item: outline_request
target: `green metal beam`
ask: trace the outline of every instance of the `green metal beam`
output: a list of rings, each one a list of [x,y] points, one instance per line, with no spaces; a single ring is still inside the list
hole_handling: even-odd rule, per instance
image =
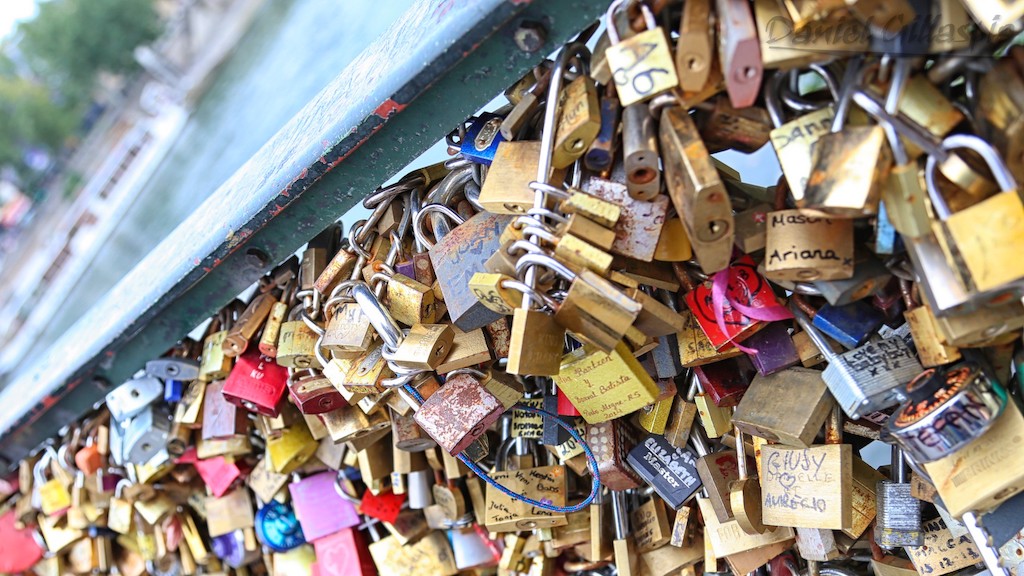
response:
[[[127,379],[148,360],[158,356],[264,274],[345,213],[365,195],[392,176],[563,43],[599,17],[607,3],[586,0],[435,0],[411,9],[295,117],[39,359],[25,363],[24,372],[0,393],[0,464],[13,465],[64,426],[76,420],[101,400],[110,387]],[[516,44],[515,33],[524,22],[541,24],[547,36],[537,51],[526,52]]]

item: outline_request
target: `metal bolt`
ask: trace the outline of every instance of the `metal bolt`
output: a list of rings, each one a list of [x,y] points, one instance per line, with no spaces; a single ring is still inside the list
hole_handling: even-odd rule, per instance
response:
[[[514,40],[517,47],[521,50],[525,52],[531,53],[539,51],[545,44],[547,32],[545,28],[540,22],[532,21],[523,21],[514,32]]]
[[[258,248],[248,248],[245,254],[246,262],[253,267],[260,268],[264,267],[268,264],[269,256],[266,252]]]

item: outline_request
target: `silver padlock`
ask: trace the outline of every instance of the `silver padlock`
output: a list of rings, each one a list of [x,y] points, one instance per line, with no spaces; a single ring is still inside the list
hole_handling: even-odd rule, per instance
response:
[[[197,379],[199,375],[199,364],[197,361],[181,358],[159,358],[159,359],[148,361],[145,368],[146,373],[150,376],[162,379],[166,379],[182,381],[189,381]]]
[[[164,384],[157,378],[149,376],[129,380],[109,393],[105,397],[106,404],[114,421],[122,422],[135,416],[143,411],[148,406],[155,401],[162,398],[164,390]]]
[[[129,421],[125,426],[122,450],[124,462],[134,464],[144,464],[166,448],[171,426],[171,418],[165,407],[148,406]]]
[[[902,450],[898,447],[892,446],[891,479],[879,481],[876,486],[876,522],[874,536],[879,546],[888,549],[911,546],[921,546],[924,542],[921,524],[920,501],[912,496],[910,483],[906,481],[906,466]]]
[[[856,420],[868,414],[897,404],[905,399],[902,387],[913,380],[923,369],[914,353],[900,337],[893,337],[872,341],[840,355],[834,353],[825,338],[798,307],[793,306],[793,312],[797,321],[821,352],[828,364],[822,374],[822,378],[833,397],[849,418]]]

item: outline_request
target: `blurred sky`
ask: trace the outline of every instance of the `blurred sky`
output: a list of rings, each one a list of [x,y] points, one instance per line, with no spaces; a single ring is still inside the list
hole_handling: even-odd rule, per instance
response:
[[[36,10],[36,0],[0,0],[0,38],[7,36],[13,29],[17,21],[29,18],[35,14]]]

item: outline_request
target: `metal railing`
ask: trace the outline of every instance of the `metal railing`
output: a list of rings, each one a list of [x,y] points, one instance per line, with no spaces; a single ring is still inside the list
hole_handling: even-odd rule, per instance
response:
[[[317,96],[58,341],[23,361],[20,374],[0,395],[0,465],[11,467],[66,425],[78,419],[102,399],[106,392],[174,343],[345,212],[541,60],[600,15],[607,2],[580,0],[434,0],[414,6]]]

